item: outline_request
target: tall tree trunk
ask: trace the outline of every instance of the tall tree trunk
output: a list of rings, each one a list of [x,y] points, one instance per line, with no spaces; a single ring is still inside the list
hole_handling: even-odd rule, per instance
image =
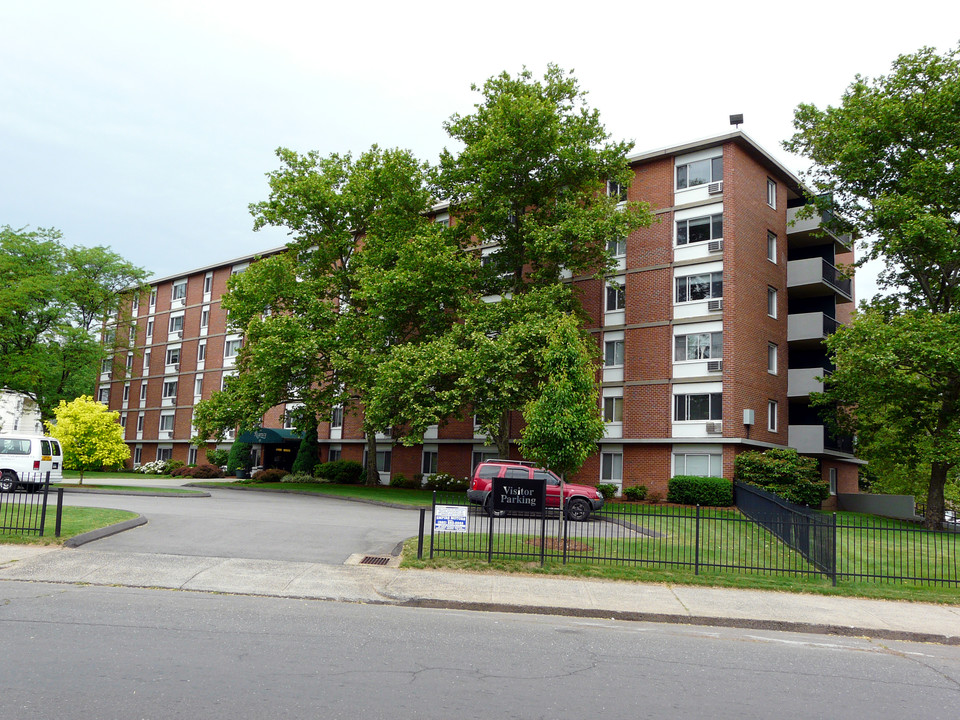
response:
[[[510,410],[505,410],[502,415],[500,421],[495,439],[496,444],[499,457],[503,459],[509,459],[510,421]]]
[[[929,483],[927,501],[923,524],[926,529],[939,530],[944,516],[944,489],[950,467],[946,463],[934,462],[931,466],[931,474]]]
[[[367,464],[366,465],[366,485],[371,486],[375,486],[380,484],[380,478],[377,470],[376,457],[377,446],[376,437],[376,431],[371,428],[366,431]]]

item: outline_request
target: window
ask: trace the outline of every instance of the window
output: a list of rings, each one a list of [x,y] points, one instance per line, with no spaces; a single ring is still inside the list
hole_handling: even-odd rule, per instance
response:
[[[169,332],[173,333],[174,332],[183,331],[183,325],[184,317],[181,313],[181,315],[171,316],[169,324]]]
[[[676,189],[683,189],[723,180],[723,156],[719,156],[676,166]]]
[[[145,402],[147,395],[147,382],[142,382],[140,388],[140,399],[141,403]]]
[[[674,475],[684,475],[703,476],[722,477],[722,455],[703,453],[674,453]]]
[[[613,312],[625,309],[625,288],[622,281],[614,281],[612,280],[608,282],[606,290],[606,312]]]
[[[609,340],[605,342],[604,367],[614,367],[624,365],[624,339],[618,339],[616,340]]]
[[[831,467],[828,472],[829,474],[829,491],[831,495],[836,495],[838,491],[838,471],[836,467]]]
[[[133,362],[134,358],[132,353],[128,353],[125,363],[126,370],[129,372],[133,369]]]
[[[160,431],[172,431],[174,428],[174,421],[175,417],[174,413],[165,413],[160,415],[159,428]]]
[[[777,185],[775,181],[768,178],[767,181],[767,204],[772,208],[776,209],[776,203]]]
[[[119,419],[119,423],[122,428],[126,429],[127,421],[127,416],[126,414],[122,414]]]
[[[202,396],[203,377],[202,375],[198,375],[195,377],[194,396]]]
[[[107,373],[111,372],[113,360],[111,357],[102,359],[101,364],[101,374]]]
[[[623,421],[623,396],[616,396],[614,397],[603,397],[603,414],[605,423],[619,423]]]
[[[151,288],[150,292],[149,305],[151,308],[156,306],[157,298],[157,288]]]
[[[425,475],[430,475],[438,473],[438,451],[434,450],[424,450],[422,458],[422,468],[421,472]]]
[[[623,461],[623,456],[621,452],[603,452],[601,455],[601,481],[605,483],[621,483],[623,475],[622,469]]]
[[[151,355],[151,350],[145,350],[143,357],[143,371],[145,375],[149,370]]]
[[[143,431],[144,423],[144,414],[143,416],[142,414],[138,416],[137,425],[137,432],[141,432]]]
[[[777,318],[777,289],[768,286],[767,309],[768,315],[772,318]]]
[[[110,391],[110,387],[99,388],[98,397],[98,402],[109,405]]]
[[[607,241],[607,251],[611,256],[616,258],[621,257],[625,257],[626,253],[626,238],[620,238],[616,239],[612,239]]]
[[[390,450],[378,450],[376,453],[376,467],[378,472],[383,473],[389,473],[391,470],[391,456],[392,454]]]
[[[131,325],[129,329],[128,336],[128,340],[130,344],[134,344],[136,339],[137,329],[137,325]]]
[[[200,327],[204,328],[208,327],[209,323],[209,309],[205,307],[202,310],[200,320]]]
[[[676,221],[677,233],[677,246],[700,242],[722,239],[723,235],[723,214],[718,214]]]
[[[172,380],[163,382],[162,397],[165,398],[175,398],[177,394],[178,380]]]
[[[776,375],[778,371],[778,346],[774,343],[768,343],[768,372],[774,375]]]
[[[777,236],[773,233],[768,231],[767,244],[767,256],[768,260],[774,263],[777,263]]]
[[[686,361],[712,359],[721,359],[723,343],[722,338],[722,332],[711,332],[680,335],[675,336],[675,361]]]
[[[163,447],[157,449],[157,461],[167,461],[172,459],[172,448],[161,448]]]
[[[181,349],[178,345],[178,347],[169,348],[166,352],[166,358],[165,363],[168,365],[176,364],[180,362],[181,353]]]
[[[142,446],[136,446],[134,450],[134,465],[138,467],[141,463],[142,455]]]
[[[148,320],[146,328],[146,336],[148,340],[153,336],[154,321],[152,320]]]
[[[343,405],[337,405],[332,408],[331,423],[331,428],[339,428],[343,426]]]
[[[627,186],[617,182],[607,180],[607,193],[608,197],[615,198],[619,202],[627,202]]]
[[[175,281],[172,287],[172,299],[173,301],[184,299],[186,296],[187,284],[187,280]]]
[[[472,454],[472,470],[476,469],[478,465],[485,461],[492,460],[497,458],[497,453],[495,449],[485,449],[483,450],[474,450]]]
[[[242,340],[237,339],[233,340],[226,340],[224,348],[224,357],[228,358],[237,356],[239,350],[242,345]]]
[[[722,271],[685,276],[676,278],[676,302],[681,303],[723,298],[723,275]]]
[[[328,462],[334,462],[341,459],[341,447],[331,447],[329,451],[328,458]]]
[[[139,306],[139,300],[140,302],[139,294],[133,294],[131,301],[131,309],[134,313],[138,310]]]
[[[211,293],[212,289],[212,279],[213,277],[211,273],[208,273],[204,279],[203,293],[207,294]]]
[[[206,341],[201,341],[198,345],[198,350],[197,361],[202,363],[205,359]]]
[[[778,405],[777,401],[771,400],[768,403],[768,424],[767,429],[771,432],[777,432],[778,424],[777,417]]]
[[[722,420],[722,393],[711,393],[709,394],[682,394],[674,396],[674,420],[679,422],[686,421],[709,420]]]
[[[123,388],[123,392],[122,401],[124,402],[128,402],[129,398],[129,394],[130,386],[128,382],[127,384],[125,384]]]
[[[188,451],[188,465],[193,465],[197,464],[198,447],[191,446]]]

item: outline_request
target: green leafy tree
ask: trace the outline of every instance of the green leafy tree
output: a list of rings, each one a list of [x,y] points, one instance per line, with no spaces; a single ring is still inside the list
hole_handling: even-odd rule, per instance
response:
[[[255,425],[269,408],[285,402],[301,403],[300,424],[328,418],[335,404],[359,413],[376,380],[376,368],[395,346],[428,340],[453,325],[478,262],[457,245],[457,236],[427,217],[432,201],[425,183],[426,168],[407,151],[373,148],[354,160],[351,155],[300,155],[284,149],[277,152],[284,166],[270,175],[270,199],[252,206],[256,228],[272,225],[287,227],[293,236],[286,253],[257,261],[244,273],[233,278],[223,302],[233,326],[244,333],[245,341],[237,361],[238,373],[222,392],[197,406],[196,423],[200,437]],[[362,417],[368,452],[367,482],[380,482],[375,468],[376,434],[391,424],[390,418],[374,418],[367,413]]]
[[[835,358],[836,369],[825,381],[825,393],[814,397],[813,402],[827,410],[826,420],[838,431],[857,433],[858,442],[868,456],[888,465],[898,465],[915,478],[921,471],[928,471],[926,525],[937,528],[943,515],[945,485],[960,463],[960,313],[932,313],[921,311],[887,314],[874,307],[861,312],[854,323],[829,337],[827,343]]]
[[[551,64],[541,81],[525,69],[515,77],[505,72],[471,88],[483,94],[472,115],[454,115],[444,124],[449,136],[464,146],[457,154],[444,150],[436,178],[438,195],[450,200],[458,218],[460,231],[474,234],[482,242],[497,242],[498,249],[487,266],[487,281],[490,291],[521,293],[532,285],[558,283],[563,268],[576,274],[596,273],[612,266],[606,245],[611,239],[624,237],[652,221],[646,203],[621,203],[621,188],[626,189],[632,176],[626,160],[633,143],[611,141],[596,109],[590,108],[575,76]],[[608,180],[616,190],[608,195]]]
[[[564,315],[551,332],[550,340],[544,352],[543,369],[545,376],[538,389],[538,396],[528,402],[524,410],[525,427],[522,432],[521,449],[524,455],[557,472],[563,477],[578,472],[587,457],[596,450],[596,442],[605,436],[605,428],[597,400],[598,393],[596,381],[596,346],[582,333],[580,321],[572,315]]]
[[[54,412],[55,422],[46,421],[47,431],[61,442],[65,469],[79,470],[82,485],[84,472],[89,470],[122,465],[130,456],[130,451],[124,440],[122,427],[118,423],[119,413],[109,411],[106,407],[89,396],[81,396],[69,402],[61,400]]]
[[[312,475],[318,461],[318,430],[315,416],[308,416],[304,422],[304,434],[297,451],[291,470],[291,474],[301,474]]]
[[[871,79],[857,76],[837,107],[799,106],[795,113],[795,134],[784,146],[809,158],[814,164],[806,177],[817,193],[816,206],[836,229],[852,230],[865,238],[861,263],[876,258],[885,264],[879,283],[886,292],[827,344],[836,356],[837,371],[825,383],[824,411],[835,416],[837,403],[853,411],[840,414],[843,426],[857,434],[862,457],[893,459],[892,448],[899,447],[903,466],[911,471],[929,466],[926,525],[936,525],[944,506],[944,484],[956,460],[953,454],[957,392],[956,355],[949,354],[953,344],[944,334],[952,324],[951,315],[960,309],[960,48],[940,55],[930,48],[898,57],[889,75]],[[915,362],[922,357],[930,363],[921,369]],[[881,353],[899,352],[898,360]]]
[[[64,247],[59,232],[51,229],[17,230],[3,225],[0,229],[0,357],[0,385],[25,394],[36,402],[44,419],[50,419],[59,402],[91,393],[103,351],[96,335],[106,318],[114,318],[120,326],[129,321],[116,315],[125,294],[136,289],[145,277],[145,273],[105,247]]]
[[[227,474],[234,474],[239,470],[249,470],[252,466],[252,444],[240,441],[235,441],[232,445],[230,449],[227,461]]]

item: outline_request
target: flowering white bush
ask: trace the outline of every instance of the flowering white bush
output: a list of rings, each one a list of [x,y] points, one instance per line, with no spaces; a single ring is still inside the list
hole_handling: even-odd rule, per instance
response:
[[[152,474],[159,475],[167,473],[167,461],[163,460],[157,460],[142,465],[136,469],[136,472],[147,474]]]

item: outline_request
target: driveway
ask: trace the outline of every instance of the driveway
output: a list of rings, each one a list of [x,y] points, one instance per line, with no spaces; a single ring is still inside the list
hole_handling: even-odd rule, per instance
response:
[[[119,508],[140,513],[149,520],[146,525],[95,542],[83,547],[105,551],[263,559],[342,564],[351,554],[390,554],[398,543],[418,533],[419,513],[415,510],[391,508],[319,496],[283,494],[251,491],[210,490],[211,497],[148,497],[65,493],[65,503],[74,506]]]

